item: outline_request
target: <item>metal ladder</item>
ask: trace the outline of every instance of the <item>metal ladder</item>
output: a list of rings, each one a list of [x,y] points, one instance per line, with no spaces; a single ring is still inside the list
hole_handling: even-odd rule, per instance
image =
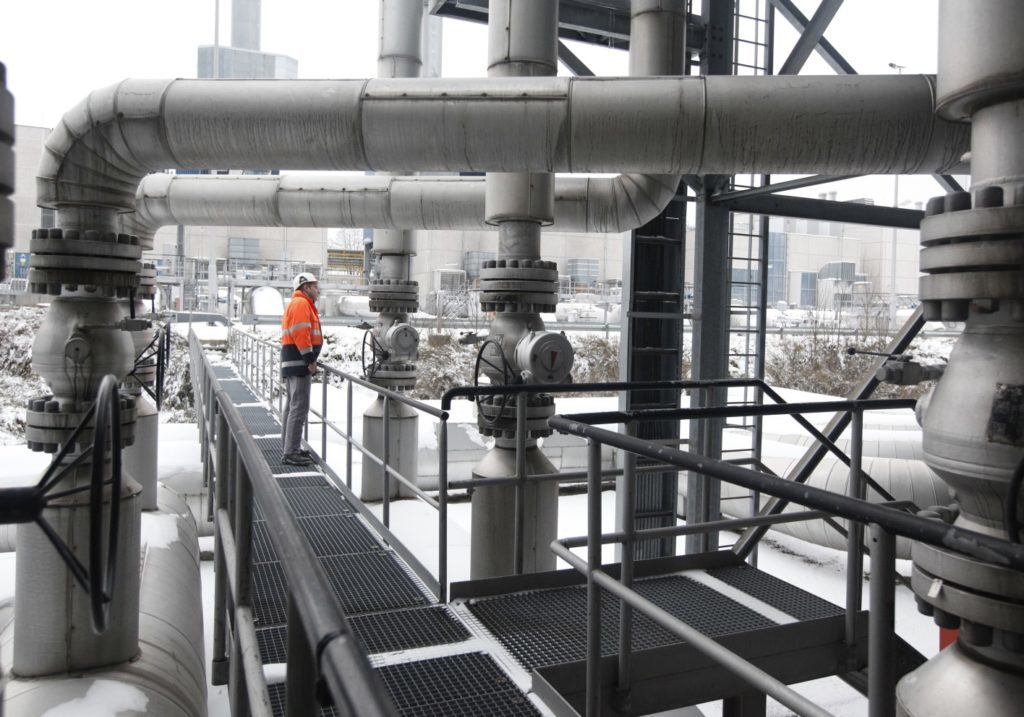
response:
[[[760,215],[730,213],[728,237],[729,285],[731,300],[729,335],[730,373],[733,377],[763,378],[764,372],[768,260],[768,218]],[[766,75],[772,73],[772,14],[768,0],[748,0],[737,4],[734,20],[733,72],[737,75]],[[728,421],[724,428],[731,434],[723,438],[722,458],[739,464],[759,466],[761,457],[761,418],[746,417]],[[757,493],[721,498],[724,507],[733,515],[756,514],[759,507]],[[764,398],[757,388],[732,389],[728,399],[729,404],[760,405]],[[766,175],[734,175],[730,192],[764,186],[769,181]],[[739,446],[737,435],[746,432]]]

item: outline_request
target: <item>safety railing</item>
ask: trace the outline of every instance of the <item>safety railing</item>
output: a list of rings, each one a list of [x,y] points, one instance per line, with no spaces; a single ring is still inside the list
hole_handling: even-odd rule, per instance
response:
[[[868,691],[870,716],[895,714],[894,612],[895,536],[901,536],[1018,570],[1024,569],[1024,546],[907,513],[904,505],[872,503],[864,500],[864,482],[860,464],[863,412],[870,409],[910,407],[911,400],[887,400],[791,404],[784,409],[774,406],[723,407],[710,409],[555,416],[548,422],[555,430],[588,439],[588,481],[587,536],[553,541],[551,550],[587,577],[588,638],[586,680],[587,717],[601,715],[600,657],[601,590],[606,590],[621,601],[616,692],[629,693],[631,673],[632,616],[635,609],[675,634],[757,690],[767,694],[800,715],[827,716],[826,711],[757,666],[640,596],[633,588],[633,545],[639,540],[727,529],[763,527],[775,523],[837,515],[849,521],[845,627],[845,641],[852,649],[857,641],[855,617],[862,603],[863,526],[870,526],[871,557],[868,639]],[[803,413],[838,410],[850,412],[853,425],[848,492],[845,496],[627,435],[632,424],[652,418],[651,414],[696,419],[740,409],[763,415],[788,410]],[[636,531],[628,521],[619,533],[601,534],[600,457],[604,445],[620,449],[626,456],[623,502],[629,502],[634,481],[630,467],[639,458],[652,459],[804,506],[808,511]],[[622,565],[618,580],[601,569],[601,545],[621,544]],[[591,424],[626,424],[627,434],[617,433]],[[570,548],[587,546],[587,559],[575,555]]]
[[[379,676],[373,671],[290,507],[239,413],[220,383],[194,332],[188,338],[205,479],[215,497],[215,578],[212,683],[229,685],[232,713],[270,717],[273,713],[258,648],[252,598],[253,592],[251,569],[253,502],[258,501],[288,586],[287,630],[286,715],[294,717],[316,714],[320,684],[325,685],[336,710],[341,715],[397,715],[397,711]]]
[[[524,573],[525,547],[525,491],[530,483],[554,481],[561,483],[584,482],[589,478],[586,470],[527,475],[524,461],[517,458],[525,455],[528,433],[525,429],[527,401],[516,401],[516,475],[505,478],[479,478],[448,480],[448,450],[449,412],[455,399],[499,395],[537,394],[572,395],[582,393],[667,390],[708,392],[733,388],[756,388],[775,403],[762,407],[767,413],[795,413],[779,393],[758,379],[582,384],[526,384],[506,386],[463,386],[450,390],[441,397],[440,408],[416,400],[320,362],[322,373],[320,407],[311,407],[311,413],[321,425],[319,465],[324,472],[351,490],[354,451],[380,468],[382,522],[378,524],[375,515],[365,509],[362,514],[381,531],[385,539],[400,554],[440,601],[447,601],[448,579],[448,505],[452,491],[507,485],[514,487],[515,534],[513,543],[515,575]],[[435,498],[392,465],[389,446],[392,406],[397,402],[438,420],[438,488]],[[389,533],[392,480],[438,513],[438,565],[436,577],[401,543]],[[280,411],[283,393],[280,382],[279,345],[233,327],[229,339],[229,352],[239,371],[258,395]],[[355,437],[353,421],[353,388],[358,386],[377,395],[384,401],[381,451],[373,451]],[[792,417],[825,448],[809,465],[813,468],[824,455],[830,453],[849,466],[852,459],[802,415]],[[344,426],[330,418],[328,394],[329,386],[343,384],[346,396]],[[673,415],[682,418],[707,417],[694,411],[734,413],[748,407],[730,406],[706,409],[667,409],[645,413],[651,418]],[[345,442],[344,477],[340,477],[328,462],[328,430]],[[663,471],[671,467],[655,459],[642,466],[630,467],[634,474]],[[863,480],[885,500],[894,500],[883,488],[862,470]],[[832,411],[846,404],[842,402],[808,404],[815,410]],[[623,475],[625,468],[606,468],[601,471],[602,480]],[[606,415],[630,423],[632,414],[615,412]],[[833,520],[833,528],[843,531]]]

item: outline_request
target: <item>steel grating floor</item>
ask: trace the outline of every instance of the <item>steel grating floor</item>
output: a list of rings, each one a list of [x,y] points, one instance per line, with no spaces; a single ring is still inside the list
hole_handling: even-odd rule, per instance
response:
[[[242,406],[238,408],[239,413],[245,424],[249,429],[251,434],[255,436],[281,434],[281,425],[274,415],[267,409],[261,406]]]
[[[349,618],[349,624],[369,654],[379,654],[462,642],[470,638],[470,633],[448,608],[441,605],[388,612],[375,613]],[[266,664],[284,662],[286,658],[286,626],[262,628],[257,633],[262,661]]]
[[[382,545],[374,536],[361,520],[353,515],[336,515],[330,516],[299,518],[298,522],[302,531],[317,557],[322,557],[362,553],[383,549]]]
[[[221,386],[225,392],[235,405],[241,404],[258,403],[259,400],[246,384],[241,381],[222,381]]]
[[[309,517],[318,517],[343,514],[348,515],[354,514],[354,508],[336,488],[325,485],[324,486],[302,487],[293,487],[284,491],[286,499],[292,509],[295,516],[300,518]]]
[[[283,448],[280,437],[274,437],[255,438],[255,443],[260,450],[270,469],[273,474],[307,473],[318,471],[317,465],[296,466],[283,463]],[[279,425],[275,432],[280,433]],[[249,426],[248,419],[246,422]]]
[[[498,666],[491,657],[483,653],[469,653],[381,667],[378,671],[402,715],[434,715],[443,716],[466,715],[540,715],[537,710]]]
[[[283,717],[286,713],[286,687],[285,683],[275,683],[268,686],[268,692],[270,700],[270,704],[273,715]],[[335,717],[337,713],[332,706],[322,706],[317,713],[321,717]]]
[[[319,559],[346,615],[397,609],[429,604],[431,600],[420,587],[406,572],[398,559],[391,552],[377,552],[331,556]]]
[[[800,620],[809,620],[840,615],[844,612],[842,608],[815,595],[775,577],[759,571],[747,564],[708,570],[708,574]]]
[[[538,667],[582,660],[586,653],[586,586],[563,588],[503,595],[469,602],[468,607],[473,614],[528,671]],[[640,594],[707,635],[714,637],[770,627],[776,624],[763,616],[699,583],[679,574],[636,581],[634,585]],[[648,649],[681,642],[678,638],[644,616],[634,612],[633,649]],[[618,646],[618,601],[606,592],[602,592],[602,654],[615,654]]]

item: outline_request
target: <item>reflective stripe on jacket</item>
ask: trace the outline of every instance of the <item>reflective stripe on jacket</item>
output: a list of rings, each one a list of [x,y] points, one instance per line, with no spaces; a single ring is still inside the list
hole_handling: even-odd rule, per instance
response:
[[[318,312],[312,301],[301,290],[296,290],[282,317],[281,377],[308,375],[309,371],[308,366],[316,360],[322,348],[322,332]]]

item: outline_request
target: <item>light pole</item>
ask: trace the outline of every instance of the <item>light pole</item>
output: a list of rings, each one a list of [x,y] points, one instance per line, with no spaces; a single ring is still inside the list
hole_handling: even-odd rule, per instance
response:
[[[890,330],[894,331],[896,327],[897,305],[896,280],[897,270],[897,228],[892,226],[891,255],[889,323]],[[899,189],[899,173],[894,176],[894,197],[893,204],[894,208],[899,208],[899,203],[898,197]],[[906,67],[890,61],[888,64],[890,68],[896,70],[899,76]]]

